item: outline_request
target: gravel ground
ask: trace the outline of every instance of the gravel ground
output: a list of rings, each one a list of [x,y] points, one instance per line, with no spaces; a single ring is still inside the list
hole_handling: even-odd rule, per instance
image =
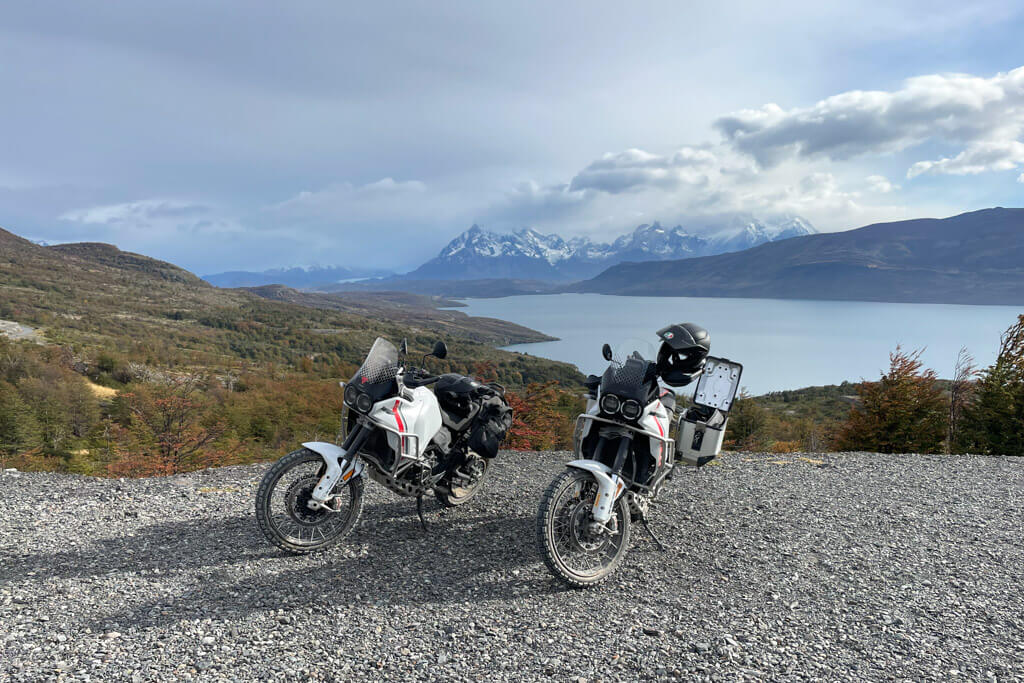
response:
[[[661,553],[638,527],[625,565],[606,585],[586,591],[564,589],[549,576],[535,549],[534,518],[541,492],[568,455],[502,453],[486,492],[460,510],[428,505],[429,535],[420,530],[413,500],[397,498],[371,482],[362,521],[348,541],[322,555],[287,557],[266,543],[255,527],[251,502],[264,466],[231,467],[159,479],[118,481],[49,474],[8,473],[0,477],[0,680],[362,680],[437,678],[447,680],[627,680],[679,677],[712,679],[923,679],[1024,680],[1024,540],[1024,459],[850,454],[795,456],[726,453],[716,465],[679,476],[653,508],[653,525],[670,550]]]

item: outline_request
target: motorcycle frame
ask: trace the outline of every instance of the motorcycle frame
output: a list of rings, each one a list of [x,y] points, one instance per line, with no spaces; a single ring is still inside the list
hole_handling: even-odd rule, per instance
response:
[[[578,415],[574,431],[574,453],[578,459],[567,463],[567,467],[586,471],[593,475],[598,485],[598,492],[593,507],[594,520],[603,524],[609,521],[613,513],[615,502],[625,490],[639,491],[650,498],[655,497],[665,479],[675,466],[675,442],[670,435],[657,434],[639,426],[588,413]],[[582,450],[583,441],[590,428],[594,428],[594,423],[604,424],[658,441],[664,449],[662,462],[657,471],[653,482],[649,485],[640,484],[621,474],[614,474],[611,468],[600,462],[584,457]],[[650,413],[648,404],[642,416]]]
[[[357,413],[356,423],[364,429],[379,429],[396,437],[397,447],[388,446],[394,456],[392,465],[381,473],[385,479],[384,485],[395,492],[402,493],[399,487],[388,485],[385,480],[396,481],[404,471],[416,464],[429,465],[428,459],[424,455],[420,435],[410,430],[402,431],[374,417],[384,405],[389,403],[396,397],[390,397],[374,403],[368,414]],[[316,453],[324,460],[326,471],[318,483],[311,496],[310,507],[322,507],[339,480],[348,481],[352,476],[361,475],[364,467],[359,454],[364,442],[360,441],[359,447],[354,449],[323,442],[307,442],[302,445]],[[343,445],[349,440],[350,433],[348,429],[351,408],[343,402],[341,414],[342,427],[339,432]],[[396,378],[398,389],[397,396],[408,401],[415,397],[415,391],[406,390],[400,371]],[[381,470],[377,462],[371,461],[371,466]],[[346,382],[339,382],[343,392]]]

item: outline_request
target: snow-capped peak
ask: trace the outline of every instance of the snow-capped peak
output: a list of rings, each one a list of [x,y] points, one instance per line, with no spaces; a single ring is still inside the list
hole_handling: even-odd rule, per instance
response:
[[[448,279],[470,277],[509,277],[565,279],[591,275],[606,267],[623,261],[668,260],[710,255],[749,248],[766,242],[815,233],[815,229],[803,218],[791,215],[765,220],[743,215],[733,215],[700,222],[694,232],[677,225],[669,229],[657,221],[639,226],[609,243],[594,242],[583,236],[566,240],[555,234],[545,234],[529,227],[510,233],[495,233],[474,225],[448,243],[439,256],[413,272],[410,276]]]

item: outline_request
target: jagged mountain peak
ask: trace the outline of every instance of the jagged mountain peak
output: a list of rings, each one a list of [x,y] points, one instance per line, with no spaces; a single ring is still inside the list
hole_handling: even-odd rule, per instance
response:
[[[438,256],[406,276],[423,279],[457,279],[502,277],[564,280],[590,276],[611,265],[625,261],[665,260],[709,255],[742,249],[778,239],[816,232],[806,220],[796,216],[786,216],[766,221],[743,215],[711,222],[720,232],[712,233],[708,225],[701,225],[698,230],[690,230],[679,224],[669,228],[657,220],[640,225],[609,243],[595,242],[584,236],[573,237],[567,240],[556,234],[545,234],[529,226],[510,233],[491,232],[475,224],[449,242]]]

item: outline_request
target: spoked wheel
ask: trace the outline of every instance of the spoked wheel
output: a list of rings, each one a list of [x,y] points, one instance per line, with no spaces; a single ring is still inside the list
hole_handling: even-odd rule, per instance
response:
[[[630,517],[627,504],[622,497],[616,502],[611,519],[602,527],[593,521],[592,509],[598,490],[598,483],[589,473],[575,469],[569,469],[557,477],[549,486],[541,501],[537,523],[538,545],[546,564],[553,574],[573,587],[584,587],[596,584],[607,578],[620,564],[629,545],[630,531]]]
[[[435,495],[442,505],[449,507],[457,506],[467,502],[478,493],[489,473],[491,461],[470,450],[466,457],[466,463],[461,466],[437,488],[435,488]]]
[[[259,527],[269,541],[285,551],[296,554],[305,554],[324,549],[338,542],[352,530],[361,513],[363,484],[362,477],[354,477],[336,486],[327,502],[332,510],[310,509],[307,504],[326,467],[321,456],[307,449],[300,449],[285,456],[272,466],[263,477],[256,498],[256,515]]]

